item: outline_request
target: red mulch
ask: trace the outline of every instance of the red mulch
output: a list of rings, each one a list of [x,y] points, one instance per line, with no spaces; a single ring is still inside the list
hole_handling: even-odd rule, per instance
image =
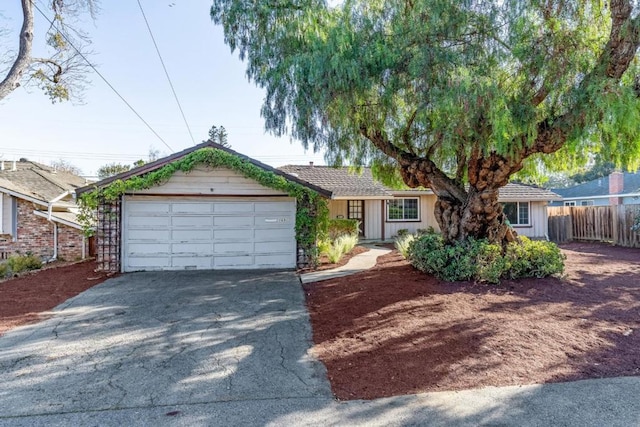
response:
[[[375,268],[352,276],[306,285],[307,302],[313,326],[314,352],[326,365],[334,394],[340,399],[368,399],[403,394],[484,387],[570,381],[580,379],[640,375],[640,250],[592,243],[573,243],[561,246],[567,256],[565,277],[506,281],[497,286],[471,283],[446,283],[416,271],[395,252],[380,258]]]
[[[50,266],[44,269],[33,271],[19,277],[0,282],[0,336],[11,328],[22,325],[39,321],[44,317],[45,313],[66,300],[111,277],[106,274],[95,272],[96,264],[94,260],[77,263],[54,266]]]

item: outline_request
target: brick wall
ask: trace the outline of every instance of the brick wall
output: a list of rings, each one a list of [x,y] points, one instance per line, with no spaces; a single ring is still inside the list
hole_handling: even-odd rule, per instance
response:
[[[18,252],[23,253],[30,252],[43,258],[50,258],[54,252],[54,245],[53,224],[46,219],[35,215],[32,211],[43,208],[23,199],[17,199],[17,210],[18,220],[16,241],[12,241],[14,236],[6,235],[0,236],[0,253],[8,255]],[[58,229],[58,256],[68,260],[72,260],[82,257],[83,231],[59,224]]]

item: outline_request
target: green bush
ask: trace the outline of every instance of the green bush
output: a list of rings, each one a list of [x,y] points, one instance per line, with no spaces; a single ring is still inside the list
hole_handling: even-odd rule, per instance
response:
[[[329,245],[328,249],[324,252],[328,258],[331,263],[337,263],[341,259],[343,255],[351,251],[355,247],[358,242],[358,237],[353,235],[342,235],[336,239]]]
[[[434,275],[442,280],[449,281],[475,280],[481,282],[498,283],[503,278],[543,277],[563,272],[564,267],[564,257],[557,246],[551,242],[541,241],[532,241],[525,237],[521,237],[521,241],[508,244],[504,255],[501,247],[496,244],[491,244],[487,241],[471,239],[451,245],[445,245],[441,235],[433,233],[428,233],[414,239],[408,246],[408,258],[414,267],[423,272]]]
[[[11,272],[7,263],[5,262],[1,263],[0,264],[0,279],[8,277],[11,275]]]
[[[394,242],[395,247],[406,260],[409,256],[409,247],[415,238],[415,235],[410,234],[406,234],[401,236],[399,234],[396,238]]]
[[[29,253],[28,254],[22,255],[18,254],[10,256],[7,261],[8,266],[13,275],[24,271],[40,269],[42,266],[42,262],[39,257]]]
[[[330,240],[333,241],[343,235],[352,235],[357,237],[359,234],[359,227],[360,221],[353,219],[330,219],[328,225],[328,235]]]

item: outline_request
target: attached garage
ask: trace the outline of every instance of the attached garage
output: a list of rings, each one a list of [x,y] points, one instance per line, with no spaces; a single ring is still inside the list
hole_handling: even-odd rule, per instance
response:
[[[301,235],[296,235],[296,223],[299,208],[313,219],[318,196],[329,198],[332,193],[213,142],[207,142],[159,160],[103,180],[95,184],[75,190],[78,196],[88,192],[96,203],[96,233],[98,270],[119,272],[208,269],[288,269],[296,267],[298,244],[297,238],[309,235],[313,228],[304,228]],[[103,195],[107,191],[117,192],[115,197]],[[304,242],[313,241],[306,237]]]
[[[293,268],[296,262],[295,223],[295,199],[222,198],[125,196],[123,207],[123,268],[124,272],[142,270],[226,269]]]

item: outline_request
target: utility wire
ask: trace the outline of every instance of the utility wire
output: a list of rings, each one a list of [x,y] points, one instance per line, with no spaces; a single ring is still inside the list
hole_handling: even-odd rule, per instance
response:
[[[36,9],[51,25],[54,28],[59,32],[65,40],[80,56],[108,86],[127,106],[147,127],[173,154],[174,151],[170,145],[154,130],[151,126],[114,87],[97,69],[73,43],[63,32],[59,31],[55,24],[38,6],[34,1],[31,2]]]
[[[143,17],[150,36],[153,42],[156,51],[163,68],[165,74],[182,117],[191,139],[195,146],[196,143],[182,107],[180,103],[177,95],[166,67],[163,59],[147,18],[140,0],[137,0],[141,13]]]

